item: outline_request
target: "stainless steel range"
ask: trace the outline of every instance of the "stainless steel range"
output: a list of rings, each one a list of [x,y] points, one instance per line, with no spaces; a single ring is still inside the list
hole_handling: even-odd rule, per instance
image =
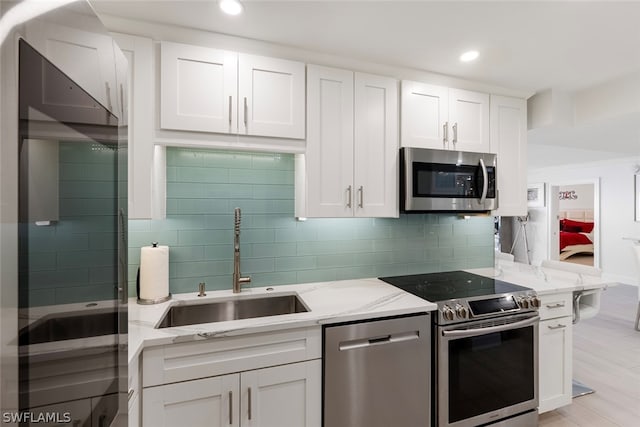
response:
[[[432,317],[434,376],[433,426],[446,427],[468,427],[481,425],[518,426],[537,426],[538,386],[538,312],[539,300],[533,290],[496,279],[461,271],[389,277],[380,279],[408,292],[437,304],[438,313]]]

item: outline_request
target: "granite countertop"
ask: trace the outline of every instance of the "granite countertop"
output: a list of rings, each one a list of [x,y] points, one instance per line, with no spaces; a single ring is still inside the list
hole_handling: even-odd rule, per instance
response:
[[[533,289],[540,295],[550,294],[562,292],[570,292],[602,288],[603,289],[612,284],[601,277],[583,274],[579,275],[574,272],[564,271],[552,268],[544,268],[516,262],[506,262],[498,264],[496,268],[482,268],[466,270],[471,273],[495,278],[504,281],[527,287]]]
[[[206,297],[197,297],[197,292],[172,295],[172,300],[156,305],[139,305],[134,298],[130,298],[128,306],[129,318],[128,340],[129,344],[128,356],[130,361],[137,357],[144,347],[238,335],[351,321],[431,311],[437,309],[436,304],[421,299],[375,278],[370,278],[295,285],[284,285],[273,287],[245,288],[240,294],[233,294],[231,290],[208,291]],[[297,294],[310,310],[309,312],[202,324],[158,329],[154,329],[169,308],[174,305],[210,302],[217,300],[228,300],[237,298],[284,295]]]

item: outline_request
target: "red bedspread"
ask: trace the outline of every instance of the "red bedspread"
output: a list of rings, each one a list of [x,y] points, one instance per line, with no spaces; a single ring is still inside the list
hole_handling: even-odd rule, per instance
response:
[[[591,244],[592,242],[587,236],[581,233],[576,233],[570,232],[560,231],[560,249],[561,251],[565,249],[565,247],[572,245],[576,245]]]

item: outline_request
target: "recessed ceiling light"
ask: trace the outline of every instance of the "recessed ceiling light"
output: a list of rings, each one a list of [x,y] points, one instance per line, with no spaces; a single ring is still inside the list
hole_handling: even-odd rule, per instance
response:
[[[238,15],[243,12],[243,7],[239,0],[220,0],[219,5],[220,9],[225,13],[231,15]]]
[[[479,52],[475,50],[472,50],[465,52],[459,57],[460,61],[465,62],[470,62],[476,60],[479,56]]]

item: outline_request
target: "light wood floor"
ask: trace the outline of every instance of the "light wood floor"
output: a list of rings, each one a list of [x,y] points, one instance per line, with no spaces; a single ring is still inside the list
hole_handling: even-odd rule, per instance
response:
[[[597,317],[579,322],[574,328],[573,378],[596,390],[593,394],[574,399],[571,405],[541,415],[539,425],[551,427],[614,427],[640,427],[640,332],[634,330],[634,325],[638,303],[638,291],[636,287],[627,285],[610,286],[603,294],[600,311]]]

